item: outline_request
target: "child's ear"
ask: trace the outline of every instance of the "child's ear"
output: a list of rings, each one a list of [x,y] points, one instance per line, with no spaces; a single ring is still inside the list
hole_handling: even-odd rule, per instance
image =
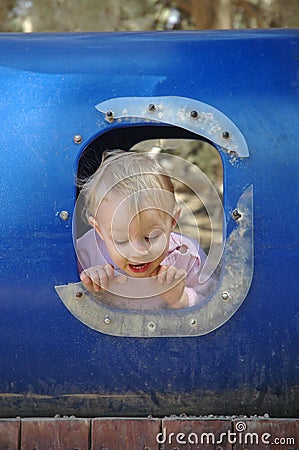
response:
[[[99,227],[97,222],[95,218],[91,216],[89,216],[88,220],[89,224],[93,227],[102,239],[103,239],[102,234]]]
[[[97,224],[97,223],[94,217],[93,216],[89,216],[88,219],[89,224],[94,228],[96,228]]]
[[[176,205],[173,212],[172,217],[172,229],[176,227],[178,221],[181,213],[181,208],[177,205]]]

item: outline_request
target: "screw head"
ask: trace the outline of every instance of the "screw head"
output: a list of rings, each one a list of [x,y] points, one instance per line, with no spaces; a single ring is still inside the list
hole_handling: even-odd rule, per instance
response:
[[[227,291],[223,291],[221,295],[223,301],[228,301],[230,297],[230,295]]]
[[[75,298],[80,298],[84,295],[83,294],[81,291],[77,291],[79,292],[76,292],[75,296],[77,297]]]
[[[109,122],[113,122],[114,120],[114,115],[113,111],[110,110],[106,112],[106,120]]]
[[[198,116],[198,112],[195,110],[191,111],[190,114],[191,118],[196,119]]]
[[[106,324],[110,324],[111,322],[111,318],[108,316],[106,316],[104,320],[105,325]]]
[[[242,216],[238,210],[236,208],[234,211],[233,209],[232,216],[234,220],[239,220]]]
[[[222,134],[222,138],[225,139],[229,139],[230,135],[231,134],[227,131],[223,131]]]
[[[156,324],[153,322],[149,322],[147,326],[150,331],[154,331],[156,327]]]
[[[67,221],[69,219],[69,215],[68,211],[61,211],[59,215],[60,217],[63,221]]]
[[[153,104],[149,104],[148,109],[150,112],[154,112],[156,110],[156,106]]]
[[[77,134],[79,135],[75,135],[73,139],[75,144],[80,144],[82,141],[83,140],[81,135]]]

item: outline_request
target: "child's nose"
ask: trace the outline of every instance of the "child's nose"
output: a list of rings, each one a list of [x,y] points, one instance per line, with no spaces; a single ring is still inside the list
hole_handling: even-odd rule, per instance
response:
[[[138,257],[146,255],[149,253],[150,245],[150,243],[145,240],[133,240],[131,243],[131,257]]]

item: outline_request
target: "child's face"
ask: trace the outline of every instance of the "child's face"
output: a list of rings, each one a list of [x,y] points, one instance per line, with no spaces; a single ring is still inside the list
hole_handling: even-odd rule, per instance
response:
[[[128,203],[124,202],[120,199],[105,199],[102,203],[97,213],[94,226],[96,230],[105,243],[108,251],[114,263],[123,271],[130,276],[139,278],[156,276],[159,266],[167,254],[169,245],[169,236],[178,219],[179,209],[175,213],[176,217],[171,217],[168,213],[163,213],[154,208],[146,209],[132,217],[128,207]]]

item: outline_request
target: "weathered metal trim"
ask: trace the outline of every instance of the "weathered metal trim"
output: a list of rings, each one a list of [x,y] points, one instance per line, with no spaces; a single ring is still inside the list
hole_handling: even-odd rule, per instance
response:
[[[127,97],[113,98],[100,103],[95,106],[96,109],[105,115],[105,119],[110,123],[117,121],[132,121],[138,119],[143,119],[149,121],[171,124],[188,130],[210,140],[227,151],[233,153],[242,158],[249,157],[249,150],[245,138],[233,122],[223,113],[211,105],[190,98],[175,96],[159,97]]]

